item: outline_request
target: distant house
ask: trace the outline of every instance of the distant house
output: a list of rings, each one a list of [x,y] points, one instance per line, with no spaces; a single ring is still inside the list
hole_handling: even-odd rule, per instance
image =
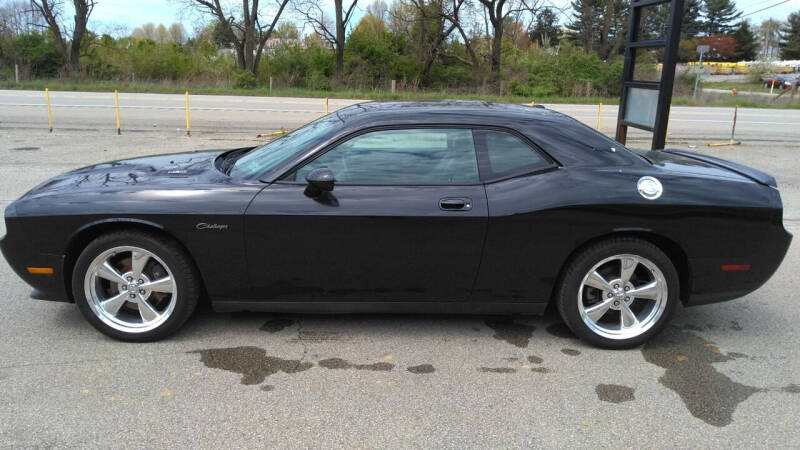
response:
[[[271,38],[266,41],[264,48],[265,53],[273,53],[277,49],[290,46],[294,47],[305,48],[306,46],[304,41],[300,39],[290,38]]]
[[[278,49],[291,46],[298,47],[303,49],[306,48],[305,40],[288,38],[271,38],[266,41],[264,48],[264,52],[268,54],[272,54]],[[217,50],[217,56],[225,56],[229,55],[235,58],[237,54],[233,48],[221,48]]]

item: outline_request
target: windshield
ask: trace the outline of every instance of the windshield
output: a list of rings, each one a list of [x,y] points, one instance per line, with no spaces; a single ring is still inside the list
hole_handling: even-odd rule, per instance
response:
[[[267,172],[289,157],[298,152],[308,148],[321,141],[340,120],[333,114],[318,119],[294,131],[253,150],[240,157],[235,163],[230,172],[231,177],[252,178]]]

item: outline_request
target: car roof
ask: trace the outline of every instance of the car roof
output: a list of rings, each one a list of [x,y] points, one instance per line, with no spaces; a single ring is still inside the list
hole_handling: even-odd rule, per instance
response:
[[[471,118],[482,124],[504,124],[509,118],[533,120],[572,120],[568,117],[540,106],[533,107],[517,104],[462,100],[442,100],[438,101],[403,101],[367,102],[356,104],[336,111],[338,118],[349,125],[364,121],[376,122],[384,120],[404,121],[422,120],[437,123],[444,123],[455,120],[459,121]]]
[[[456,125],[500,127],[513,130],[524,135],[558,162],[565,165],[613,165],[637,163],[640,159],[625,151],[615,152],[625,147],[601,133],[566,115],[543,107],[518,104],[457,100],[411,101],[365,102],[340,109],[330,114],[340,120],[343,126],[338,127],[337,134],[343,134],[374,127],[413,125]]]

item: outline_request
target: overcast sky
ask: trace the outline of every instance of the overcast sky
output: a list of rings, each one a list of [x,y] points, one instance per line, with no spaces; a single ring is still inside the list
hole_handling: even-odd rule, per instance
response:
[[[181,0],[99,0],[92,15],[90,27],[101,32],[113,32],[121,26],[129,32],[146,22],[161,23],[168,25],[174,22],[182,22],[189,33],[193,33],[197,22],[197,16],[185,12],[185,7]],[[779,3],[783,0],[741,0],[736,2],[738,9],[745,14],[756,12],[747,16],[753,24],[757,24],[766,19],[773,18],[783,21],[792,12],[800,10],[800,0],[791,0],[760,12],[756,11]],[[544,0],[558,6],[565,6],[569,4],[569,0]],[[363,9],[371,2],[367,0],[361,0],[359,5],[363,15]],[[568,20],[562,17],[562,22]],[[390,0],[384,0],[390,4]]]

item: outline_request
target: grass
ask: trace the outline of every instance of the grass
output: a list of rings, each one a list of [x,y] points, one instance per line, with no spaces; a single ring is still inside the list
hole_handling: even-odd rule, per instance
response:
[[[511,95],[460,93],[441,91],[415,92],[398,92],[393,94],[386,90],[366,89],[362,90],[342,89],[327,91],[298,88],[276,88],[271,91],[264,87],[249,89],[210,87],[189,87],[190,94],[213,95],[263,96],[283,97],[336,98],[382,100],[429,100],[452,99],[475,100],[516,103],[527,103],[531,102],[557,104],[595,104],[618,105],[619,97],[574,97],[552,96],[533,98]],[[20,82],[6,81],[0,82],[0,89],[38,90],[81,91],[110,92],[116,89],[120,92],[147,93],[182,94],[188,89],[184,86],[154,83],[131,83],[107,81],[92,81],[88,82],[52,79]],[[684,106],[733,106],[737,104],[743,107],[787,109],[800,109],[800,102],[792,103],[774,103],[732,98],[709,100],[698,102],[688,97],[673,97],[672,104]],[[729,85],[739,88],[747,83],[716,82],[703,84],[708,88],[730,89]]]
[[[769,93],[769,88],[764,88],[763,83],[757,82],[732,82],[730,81],[714,82],[703,81],[703,87],[715,89],[730,90],[735,88],[739,91],[745,91]],[[776,91],[780,90],[776,87]]]
[[[800,109],[800,102],[789,103],[781,102],[764,102],[745,99],[741,97],[735,98],[727,98],[704,100],[700,102],[695,101],[690,97],[673,97],[671,105],[680,106],[695,106],[718,107],[732,107],[737,105],[744,108],[782,109]]]

